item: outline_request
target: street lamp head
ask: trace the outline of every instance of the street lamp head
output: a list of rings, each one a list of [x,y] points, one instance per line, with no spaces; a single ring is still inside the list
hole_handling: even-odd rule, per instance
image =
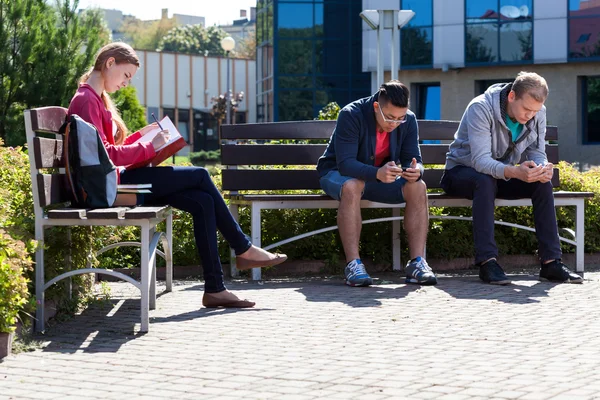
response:
[[[224,51],[229,52],[234,49],[235,45],[235,41],[231,36],[227,36],[221,40],[221,46]]]
[[[359,14],[361,18],[365,21],[370,28],[375,30],[378,28],[379,24],[379,11],[377,10],[364,10]]]
[[[410,10],[399,10],[398,13],[398,27],[401,28],[407,24],[414,17],[415,13],[414,11]]]
[[[375,30],[379,28],[380,23],[384,23],[383,28],[392,28],[394,21],[393,14],[397,14],[397,19],[396,23],[400,29],[407,24],[414,16],[415,12],[411,10],[364,10],[359,15],[367,24],[370,28]],[[384,22],[381,21],[381,14],[384,14]]]

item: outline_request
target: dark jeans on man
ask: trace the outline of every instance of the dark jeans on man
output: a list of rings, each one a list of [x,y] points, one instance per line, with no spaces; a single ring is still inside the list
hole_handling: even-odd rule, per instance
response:
[[[470,167],[462,166],[458,166],[445,171],[441,181],[441,186],[447,194],[472,200],[473,231],[475,246],[475,264],[480,263],[492,258],[498,258],[498,251],[494,236],[494,222],[495,198],[510,199],[531,198],[533,206],[535,230],[539,245],[539,256],[542,261],[561,258],[561,252],[551,182],[545,183],[538,182],[528,183],[517,179],[503,180],[481,173]]]
[[[243,233],[240,227],[231,214],[225,202],[206,169],[198,167],[149,167],[129,170],[121,172],[121,184],[131,184],[152,183],[152,194],[146,194],[143,198],[143,205],[169,205],[192,214],[194,225],[194,233],[196,244],[202,263],[205,285],[205,293],[215,293],[225,290],[222,268],[218,250],[217,237],[217,228],[238,256],[252,246],[248,236]]]

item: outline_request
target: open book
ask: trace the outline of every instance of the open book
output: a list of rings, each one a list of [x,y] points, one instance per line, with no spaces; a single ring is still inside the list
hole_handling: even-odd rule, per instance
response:
[[[181,135],[168,116],[166,116],[159,122],[163,129],[169,131],[170,139],[168,142],[156,150],[156,154],[154,158],[141,162],[136,163],[126,166],[126,169],[131,169],[149,166],[156,166],[168,158],[174,155],[186,145],[185,139]],[[158,126],[140,138],[137,142],[151,142],[154,137],[162,130]]]

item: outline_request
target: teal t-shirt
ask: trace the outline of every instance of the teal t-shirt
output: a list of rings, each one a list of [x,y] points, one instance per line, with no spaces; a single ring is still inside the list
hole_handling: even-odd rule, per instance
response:
[[[512,136],[512,141],[515,142],[522,130],[523,126],[523,125],[517,122],[513,122],[509,116],[507,114],[506,118],[506,122],[505,120],[507,126],[511,132]]]

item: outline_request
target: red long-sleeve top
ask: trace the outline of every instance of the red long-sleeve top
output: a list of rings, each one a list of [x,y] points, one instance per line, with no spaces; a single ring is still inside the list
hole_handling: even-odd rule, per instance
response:
[[[68,111],[68,115],[77,115],[84,120],[96,127],[107,150],[109,157],[116,166],[125,166],[152,159],[156,154],[153,146],[151,142],[136,142],[141,136],[139,131],[128,136],[125,140],[123,145],[115,145],[113,130],[113,122],[111,112],[106,109],[101,98],[92,87],[87,84],[82,84],[72,98]]]

